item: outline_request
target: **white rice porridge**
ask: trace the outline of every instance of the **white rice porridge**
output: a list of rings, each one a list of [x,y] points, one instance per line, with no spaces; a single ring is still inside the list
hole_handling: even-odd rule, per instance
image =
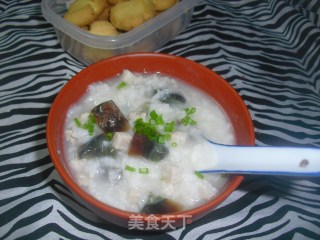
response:
[[[224,144],[234,144],[234,136],[232,127],[224,112],[211,98],[202,92],[172,78],[159,74],[140,74],[124,71],[121,75],[112,80],[91,84],[88,88],[87,93],[73,106],[68,111],[65,128],[65,151],[68,163],[74,178],[85,190],[100,201],[117,208],[128,211],[137,212],[145,212],[146,206],[154,203],[155,199],[164,199],[177,203],[182,210],[193,208],[215,197],[228,179],[228,176],[220,174],[202,174],[194,171],[194,164],[201,158],[212,158],[205,153],[206,145],[200,135],[204,134],[213,141]],[[96,105],[112,100],[128,121],[130,128],[121,132],[105,133],[97,123],[90,123],[91,111]],[[151,125],[157,129],[157,139],[149,140],[161,149],[165,148],[165,154],[161,155],[160,159],[147,159],[150,154],[139,156],[135,154],[128,154],[131,150],[136,128],[137,118],[142,122],[144,127]],[[104,140],[104,146],[108,144],[108,150],[93,156],[86,154],[90,150],[83,150],[92,139],[99,135],[107,136]],[[156,113],[160,123],[155,119],[150,120],[152,113]],[[95,127],[93,128],[85,127],[86,123]]]

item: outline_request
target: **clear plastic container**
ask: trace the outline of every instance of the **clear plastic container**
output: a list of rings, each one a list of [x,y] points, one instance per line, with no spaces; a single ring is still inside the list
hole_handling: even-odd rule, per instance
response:
[[[182,0],[172,7],[150,20],[136,28],[128,32],[115,36],[100,36],[92,34],[64,20],[63,15],[67,11],[66,0],[42,0],[41,6],[43,15],[47,21],[53,25],[62,48],[74,57],[86,65],[88,65],[112,56],[132,52],[150,52],[155,51],[161,47],[176,36],[188,26],[193,12],[193,9],[201,0]]]

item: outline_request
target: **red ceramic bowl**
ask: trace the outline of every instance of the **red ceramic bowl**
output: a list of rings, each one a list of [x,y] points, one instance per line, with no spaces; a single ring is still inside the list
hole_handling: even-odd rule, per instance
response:
[[[158,72],[181,80],[202,90],[211,96],[219,103],[226,113],[231,121],[236,135],[236,143],[240,145],[254,145],[254,129],[250,115],[242,99],[232,87],[223,79],[218,75],[209,69],[197,63],[187,59],[170,55],[151,53],[137,53],[118,56],[107,59],[90,66],[83,70],[75,76],[65,85],[57,96],[52,106],[48,117],[47,126],[47,142],[50,155],[55,166],[62,178],[78,199],[82,203],[95,213],[104,219],[121,226],[128,228],[130,222],[135,217],[134,213],[123,211],[100,202],[85,191],[76,183],[67,166],[64,150],[63,134],[66,114],[70,105],[74,104],[86,91],[89,84],[100,81],[112,78],[121,73],[126,69],[138,73],[154,73]],[[196,208],[174,214],[166,215],[156,215],[156,220],[159,225],[159,229],[163,228],[179,227],[197,220],[210,212],[230,195],[238,186],[243,181],[243,176],[231,176],[229,180],[219,195],[210,201]],[[141,220],[146,224],[150,219],[150,215],[140,214]],[[170,224],[166,227],[165,226],[170,219]]]

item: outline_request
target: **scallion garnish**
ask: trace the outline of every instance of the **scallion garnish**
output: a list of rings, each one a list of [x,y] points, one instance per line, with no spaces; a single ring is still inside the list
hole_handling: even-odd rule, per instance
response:
[[[106,133],[105,136],[108,141],[111,141],[114,135],[114,133],[112,132],[110,133]]]
[[[137,169],[128,165],[126,165],[125,168],[125,170],[132,172],[135,172],[136,170]]]
[[[75,124],[79,127],[87,130],[90,136],[92,136],[94,132],[94,128],[95,120],[94,116],[91,114],[90,114],[86,123],[82,124],[81,123],[78,118],[75,118],[74,120]]]
[[[172,148],[173,147],[177,147],[177,143],[176,142],[172,142],[174,143],[171,143]]]
[[[154,111],[156,110],[154,110],[150,112],[150,116],[151,120],[150,118],[151,122],[152,120],[157,124],[155,125],[160,125],[164,124],[164,121],[161,114],[158,114]]]
[[[134,129],[137,134],[145,135],[148,139],[156,141],[159,143],[164,144],[166,140],[170,139],[171,135],[167,134],[161,134],[158,130],[158,126],[165,126],[166,124],[163,119],[161,114],[156,113],[154,110],[149,113],[150,117],[149,121],[145,122],[142,118],[138,118],[135,122],[134,125]],[[172,127],[171,125],[171,130],[173,129],[173,125]],[[170,125],[171,124],[172,125],[172,123],[168,123]]]
[[[196,108],[194,107],[190,108],[188,108],[184,109],[187,115],[188,114],[189,115],[195,113],[196,112]]]
[[[143,118],[140,118],[136,120],[134,124],[135,133],[144,135],[149,138],[148,139],[152,140],[156,140],[159,133],[158,133],[156,128],[152,123],[148,122],[144,122],[142,119]]]
[[[157,139],[158,142],[162,144],[166,143],[165,142],[165,136],[163,135],[159,135]]]
[[[181,120],[181,124],[183,124],[185,126],[189,125],[193,126],[197,124],[197,122],[196,121],[192,119],[190,115],[191,115],[196,112],[196,108],[194,107],[190,108],[188,108],[184,109],[186,113],[186,116],[182,119]]]
[[[201,173],[197,171],[194,171],[194,173],[198,178],[203,179],[204,177],[205,176]]]
[[[171,134],[165,134],[164,137],[165,135],[165,140],[167,140],[167,141],[171,139]]]
[[[89,125],[87,129],[90,136],[92,136],[94,132],[94,125]]]
[[[149,173],[149,169],[147,168],[139,168],[138,170],[140,174],[147,174]],[[128,165],[126,165],[125,168],[125,170],[132,172],[136,172],[136,168]]]
[[[139,168],[139,173],[142,174],[148,174],[149,172],[148,168]]]
[[[89,135],[92,136],[94,132],[95,117],[91,114],[90,114],[86,123],[82,125],[82,128],[88,130]]]
[[[197,124],[198,123],[194,120],[192,120],[188,123],[192,126],[193,126]]]
[[[121,89],[127,86],[127,83],[125,82],[121,82],[117,85],[117,89]]]
[[[135,122],[134,125],[134,129],[137,134],[140,134],[146,136],[149,140],[153,140],[159,142],[157,143],[163,144],[167,141],[171,139],[171,135],[174,131],[175,127],[175,121],[167,122],[165,122],[161,114],[159,114],[154,110],[152,110],[149,115],[149,119],[145,122],[142,118],[138,118]],[[194,107],[193,108],[189,108],[185,109],[186,115],[182,120],[181,118],[181,123],[186,126],[189,125],[195,125],[196,121],[192,119],[189,115],[193,114],[196,110]]]
[[[74,118],[74,120],[75,124],[79,127],[81,127],[81,123],[78,118]]]
[[[173,120],[172,122],[168,123],[165,124],[164,131],[167,132],[173,132],[175,123]]]

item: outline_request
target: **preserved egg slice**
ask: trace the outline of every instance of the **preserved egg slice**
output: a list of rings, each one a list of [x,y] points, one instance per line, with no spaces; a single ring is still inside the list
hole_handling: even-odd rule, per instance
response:
[[[130,126],[129,122],[128,121],[117,106],[112,100],[110,100],[102,103],[94,107],[91,111],[91,112],[95,118],[96,122],[101,128],[103,131],[108,133],[111,132],[124,132],[129,130]]]
[[[116,153],[112,146],[110,141],[108,141],[106,136],[105,134],[101,134],[93,138],[79,148],[78,152],[78,156],[80,159],[84,159],[84,158],[88,159],[93,158],[105,156],[111,156]]]
[[[148,137],[144,135],[140,134],[134,134],[134,135],[129,148],[128,154],[132,156],[141,156],[152,161],[159,161],[166,157],[168,155],[169,151],[163,144],[160,144],[155,141],[148,139]]]
[[[160,100],[162,103],[166,103],[171,105],[175,105],[182,104],[186,103],[186,101],[185,97],[178,93],[167,93],[163,94],[160,98]]]
[[[141,213],[148,214],[165,214],[170,213],[177,212],[182,210],[182,206],[178,203],[172,200],[166,198],[158,197],[152,197],[153,200],[146,204],[141,211]]]

